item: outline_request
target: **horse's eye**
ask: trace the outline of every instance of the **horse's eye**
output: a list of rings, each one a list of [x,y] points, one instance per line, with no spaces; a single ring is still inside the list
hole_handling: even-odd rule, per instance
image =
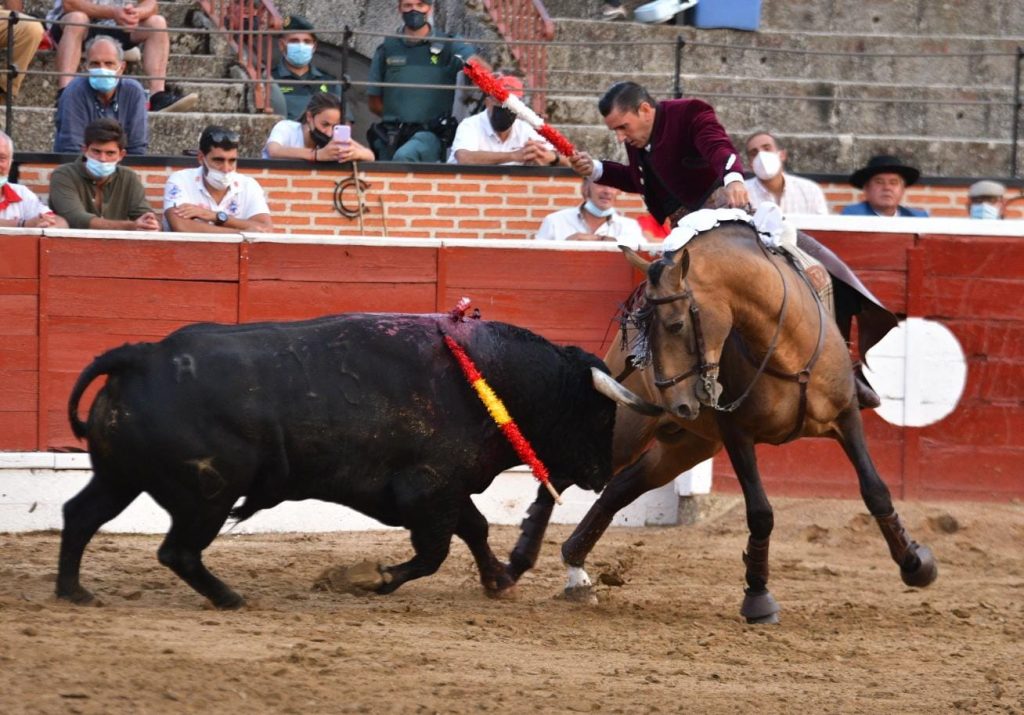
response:
[[[679,321],[669,324],[666,329],[669,334],[676,335],[681,333],[684,327],[684,321]]]

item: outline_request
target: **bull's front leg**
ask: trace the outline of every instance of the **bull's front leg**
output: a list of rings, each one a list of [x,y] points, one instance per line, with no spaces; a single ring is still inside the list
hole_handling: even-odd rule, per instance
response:
[[[526,518],[521,522],[521,534],[509,557],[508,572],[513,581],[518,581],[522,574],[535,566],[543,540],[554,506],[554,499],[542,484],[538,489],[537,497],[528,509]]]
[[[517,576],[513,576],[510,570],[496,556],[491,549],[488,542],[489,526],[487,521],[467,495],[462,507],[455,533],[467,544],[476,562],[485,592],[488,596],[499,596],[505,593],[515,585]]]

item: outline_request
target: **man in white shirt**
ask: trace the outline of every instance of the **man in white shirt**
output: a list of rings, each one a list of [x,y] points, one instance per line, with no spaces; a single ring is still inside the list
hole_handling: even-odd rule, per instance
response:
[[[535,166],[556,165],[560,164],[560,157],[551,145],[538,134],[531,126],[488,96],[485,100],[485,110],[466,118],[458,125],[448,162],[452,164],[496,165],[526,165]],[[522,99],[524,95],[524,84],[520,78],[509,75],[498,75],[498,81],[512,94]]]
[[[588,178],[584,178],[581,187],[581,192],[584,202],[579,206],[554,212],[545,217],[535,238],[539,240],[551,240],[555,241],[570,240],[610,241],[636,249],[644,239],[640,225],[636,220],[622,216],[614,207],[615,200],[621,192],[616,188],[595,183]]]
[[[31,228],[68,228],[67,222],[44,205],[30,189],[22,185],[8,182],[8,177],[14,153],[13,140],[4,132],[0,130],[0,227]]]
[[[193,169],[186,169],[171,174],[164,187],[164,221],[168,231],[199,233],[272,232],[274,227],[262,188],[254,179],[237,173],[239,134],[222,126],[210,125],[205,128],[200,137],[198,157],[199,166]]]
[[[787,156],[786,150],[779,147],[777,139],[770,133],[762,131],[751,135],[746,142],[746,155],[756,176],[745,181],[751,207],[756,210],[761,203],[772,202],[779,206],[784,214],[816,214],[825,215],[829,213],[827,203],[821,187],[816,182],[783,172]]]

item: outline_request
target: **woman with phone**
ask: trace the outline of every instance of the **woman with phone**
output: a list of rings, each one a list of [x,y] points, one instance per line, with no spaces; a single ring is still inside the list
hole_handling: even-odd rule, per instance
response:
[[[341,123],[342,106],[338,96],[321,92],[312,96],[300,121],[282,120],[272,128],[262,153],[263,158],[288,159],[302,159],[313,162],[327,162],[374,161],[374,156],[371,150],[351,138],[351,127]]]

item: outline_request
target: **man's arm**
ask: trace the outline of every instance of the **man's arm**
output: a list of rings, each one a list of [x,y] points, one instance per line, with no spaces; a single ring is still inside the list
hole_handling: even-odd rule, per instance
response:
[[[144,89],[138,82],[128,79],[122,79],[125,105],[123,118],[121,122],[126,134],[126,152],[131,155],[146,155],[149,135],[147,111],[147,100]]]
[[[383,112],[383,99],[382,95],[384,90],[379,84],[384,81],[384,57],[383,44],[377,47],[371,62],[367,80],[369,84],[366,89],[368,103],[368,107],[372,113],[378,116],[382,116]]]
[[[49,188],[49,203],[54,212],[65,219],[70,227],[76,229],[86,229],[91,228],[91,220],[98,217],[88,211],[70,171],[64,171],[57,169],[52,173]]]
[[[91,123],[90,106],[79,92],[81,86],[72,81],[61,95],[57,110],[57,130],[55,134],[53,152],[58,153],[79,153],[82,149],[84,127]]]

